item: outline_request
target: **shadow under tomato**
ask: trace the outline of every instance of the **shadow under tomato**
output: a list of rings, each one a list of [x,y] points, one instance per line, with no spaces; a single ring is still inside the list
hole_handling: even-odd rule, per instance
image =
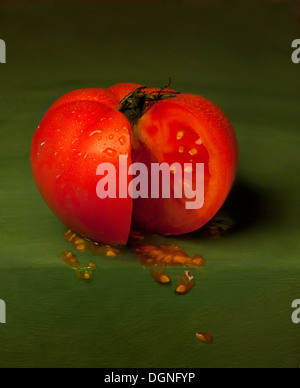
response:
[[[196,236],[199,238],[217,238],[245,231],[251,228],[257,227],[262,224],[267,224],[273,221],[275,213],[272,209],[274,206],[274,198],[270,198],[270,194],[265,192],[259,188],[252,185],[241,179],[238,178],[233,188],[224,205],[213,219],[209,223],[199,230],[189,235]]]

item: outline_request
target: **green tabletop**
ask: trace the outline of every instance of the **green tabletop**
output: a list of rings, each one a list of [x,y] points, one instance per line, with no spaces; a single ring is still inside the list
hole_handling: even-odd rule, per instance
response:
[[[0,64],[0,297],[6,302],[7,324],[0,324],[0,367],[236,367],[300,367],[300,326],[292,322],[292,302],[300,297],[300,204],[299,165],[300,161],[299,66],[292,63],[292,41],[300,36],[300,23],[295,2],[283,1],[96,1],[0,2],[0,39],[5,40],[7,52],[6,64]],[[201,231],[176,238],[150,237],[152,244],[177,244],[190,255],[202,254],[207,260],[206,268],[193,270],[197,285],[184,297],[173,293],[177,278],[184,268],[169,269],[174,284],[164,287],[156,283],[128,247],[117,258],[93,257],[89,253],[77,255],[82,263],[92,260],[98,267],[90,284],[80,282],[58,255],[72,247],[63,238],[64,227],[43,202],[32,179],[29,160],[31,138],[45,111],[62,94],[82,87],[106,87],[124,81],[159,86],[164,85],[171,75],[174,87],[180,91],[201,94],[218,104],[232,121],[239,142],[240,162],[236,185],[223,212],[235,222],[235,227],[218,239],[207,239]],[[205,345],[195,337],[195,333],[207,331],[214,335],[214,343]]]

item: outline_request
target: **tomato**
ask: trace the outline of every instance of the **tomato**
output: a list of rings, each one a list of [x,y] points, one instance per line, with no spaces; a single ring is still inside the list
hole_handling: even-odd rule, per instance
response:
[[[81,236],[95,241],[112,244],[127,244],[131,228],[162,235],[176,235],[192,232],[202,227],[216,214],[228,196],[236,175],[238,157],[237,144],[233,129],[222,111],[214,104],[201,96],[186,94],[179,94],[168,87],[161,89],[152,89],[129,83],[125,83],[112,86],[108,89],[84,89],[71,92],[58,99],[47,112],[33,137],[31,153],[31,162],[34,178],[41,194],[48,205],[62,222]],[[186,209],[188,199],[184,194],[182,198],[141,198],[131,199],[132,196],[100,199],[95,192],[99,178],[96,174],[97,167],[103,163],[111,163],[119,173],[119,155],[127,155],[128,165],[139,162],[149,167],[154,163],[178,163],[184,169],[186,163],[204,164],[204,205],[198,209]],[[117,194],[121,183],[116,180]],[[151,184],[150,173],[148,179]]]

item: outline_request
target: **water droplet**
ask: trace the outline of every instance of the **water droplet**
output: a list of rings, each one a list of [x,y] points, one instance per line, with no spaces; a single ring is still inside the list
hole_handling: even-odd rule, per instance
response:
[[[40,148],[42,148],[45,144],[47,142],[43,142],[40,144]]]
[[[61,176],[62,175],[57,175],[55,179],[58,180]]]
[[[177,140],[181,140],[183,137],[185,133],[184,131],[178,131],[177,136]]]
[[[100,130],[95,130],[97,131],[92,131],[94,132],[90,133],[89,137],[91,137],[96,134],[100,134],[103,132]]]
[[[121,145],[125,145],[126,143],[126,138],[127,137],[123,136],[118,139],[118,140]]]
[[[110,157],[114,157],[117,153],[117,151],[116,150],[109,147],[107,148],[102,152],[108,155]]]

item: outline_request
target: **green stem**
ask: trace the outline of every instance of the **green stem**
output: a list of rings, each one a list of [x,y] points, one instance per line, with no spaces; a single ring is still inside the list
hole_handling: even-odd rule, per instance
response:
[[[169,84],[157,91],[152,92],[148,94],[144,91],[149,87],[143,86],[138,88],[129,94],[120,102],[119,107],[119,111],[124,114],[133,126],[141,118],[152,105],[161,100],[177,97],[175,96],[181,93],[170,90],[169,88],[171,81],[169,79]]]

